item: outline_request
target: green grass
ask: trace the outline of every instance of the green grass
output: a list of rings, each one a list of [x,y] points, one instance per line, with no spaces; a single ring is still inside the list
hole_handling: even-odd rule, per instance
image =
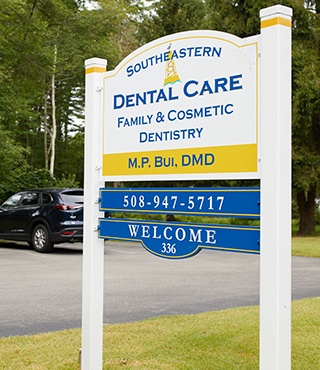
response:
[[[320,258],[320,237],[293,237],[292,240],[292,255],[294,256],[315,257]]]
[[[231,370],[235,369],[250,370],[259,369],[259,307],[244,307],[221,311],[217,311],[195,315],[174,316],[150,319],[135,323],[110,325],[104,326],[103,368],[113,370],[121,369],[196,370],[220,369]],[[19,337],[0,338],[0,369],[13,370],[23,369],[42,370],[46,369],[63,370],[79,369],[78,360],[78,351],[81,345],[81,329],[77,329],[50,333]],[[320,297],[293,302],[292,309],[292,370],[312,370],[320,368]]]

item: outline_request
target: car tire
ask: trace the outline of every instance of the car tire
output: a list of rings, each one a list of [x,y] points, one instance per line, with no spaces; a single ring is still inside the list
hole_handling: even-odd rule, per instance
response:
[[[33,247],[37,252],[46,253],[51,252],[53,249],[53,244],[49,239],[49,233],[47,229],[43,224],[39,224],[33,229],[32,236],[32,240],[31,242]]]

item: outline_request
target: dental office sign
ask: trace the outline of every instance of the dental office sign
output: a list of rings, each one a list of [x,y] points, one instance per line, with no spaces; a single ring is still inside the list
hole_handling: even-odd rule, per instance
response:
[[[103,88],[103,177],[107,180],[179,179],[202,178],[257,178],[259,170],[258,165],[258,43],[255,38],[241,39],[233,35],[214,31],[190,31],[164,37],[142,47],[130,55],[114,70],[106,73]]]
[[[83,275],[83,327],[81,365],[83,370],[102,369],[102,336],[104,289],[104,239],[138,240],[153,253],[162,257],[182,258],[194,255],[201,249],[235,250],[239,252],[260,253],[260,370],[275,369],[290,370],[291,364],[291,82],[292,9],[279,4],[260,10],[260,34],[243,39],[230,34],[214,31],[190,31],[164,37],[147,44],[128,56],[112,71],[106,72],[107,60],[96,58],[86,60],[85,159],[85,191]],[[102,188],[106,181],[180,180],[181,179],[259,179],[261,191],[250,189],[247,197],[238,193],[244,189],[194,189],[164,188],[160,189],[118,188],[110,192]],[[102,211],[119,211],[174,214],[206,214],[233,217],[260,217],[260,229],[231,225],[193,224],[178,222],[162,222],[108,218],[100,219]]]

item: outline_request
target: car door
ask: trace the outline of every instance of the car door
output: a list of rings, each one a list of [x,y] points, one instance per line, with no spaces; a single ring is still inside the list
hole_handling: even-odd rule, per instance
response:
[[[19,236],[20,236],[21,240],[25,240],[29,234],[29,226],[32,219],[38,215],[39,211],[39,193],[35,191],[28,191],[24,192],[21,200],[17,207],[13,209],[10,216],[11,218],[11,232]]]
[[[23,196],[23,194],[21,193],[17,193],[12,196],[0,206],[0,236],[4,237],[8,235],[10,236],[12,228],[12,215],[19,206],[20,203]]]

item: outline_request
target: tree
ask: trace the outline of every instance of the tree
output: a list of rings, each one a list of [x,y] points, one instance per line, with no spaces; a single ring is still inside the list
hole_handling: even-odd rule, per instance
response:
[[[298,203],[300,219],[300,225],[299,234],[304,235],[312,234],[315,230],[315,199],[320,181],[320,63],[320,1],[300,1],[289,0],[279,2],[293,8],[293,109],[292,132],[293,156],[292,160],[293,172],[293,189]],[[227,0],[207,0],[199,2],[199,13],[188,13],[187,9],[189,2],[176,0],[172,1],[160,0],[152,4],[152,9],[147,17],[146,24],[151,35],[156,38],[170,33],[198,28],[211,29],[231,33],[241,37],[246,37],[260,33],[260,24],[259,11],[263,8],[278,4],[279,0],[243,0],[239,1]]]
[[[20,145],[16,144],[9,133],[0,126],[1,147],[0,154],[0,205],[4,201],[11,192],[13,187],[14,178],[24,172],[28,169],[28,165],[25,157],[27,150]]]
[[[183,1],[179,0],[157,0],[150,7],[150,12],[146,14],[144,21],[140,30],[140,38],[144,43],[163,36],[179,32],[190,30],[202,29],[203,22],[205,18],[205,3],[201,0],[187,0]]]
[[[320,5],[319,1],[308,1],[305,7],[300,6],[295,8],[296,27],[293,31],[294,38],[293,51],[293,183],[299,209],[300,216],[299,235],[309,235],[315,233],[315,200],[320,178],[320,70],[319,66],[320,60],[320,44],[319,40],[320,12]]]
[[[129,16],[137,11],[127,0],[101,0],[94,2],[97,6],[90,10],[83,5],[88,2],[80,0],[2,0],[0,10],[0,53],[1,57],[0,74],[0,121],[12,135],[12,140],[31,149],[24,153],[29,164],[34,168],[46,168],[56,175],[63,175],[65,168],[57,168],[57,164],[64,162],[56,156],[65,157],[65,153],[71,142],[68,137],[75,135],[78,128],[74,123],[75,118],[83,117],[84,101],[84,60],[95,56],[108,59],[109,67],[113,68],[130,48],[130,44],[134,40],[134,18]],[[128,37],[131,42],[126,44],[126,35],[122,33],[123,28],[133,31]]]

